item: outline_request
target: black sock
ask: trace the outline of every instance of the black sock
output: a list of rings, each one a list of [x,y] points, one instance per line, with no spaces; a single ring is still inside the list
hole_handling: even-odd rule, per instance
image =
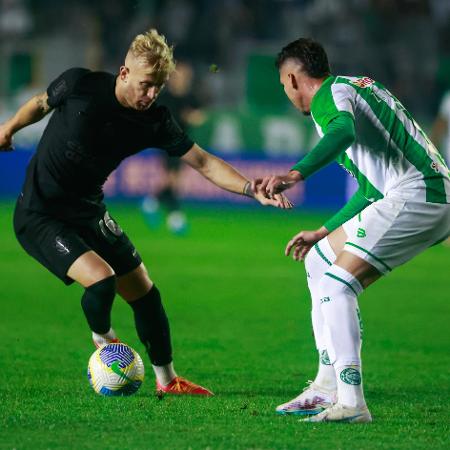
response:
[[[113,275],[98,282],[86,288],[83,296],[81,300],[81,304],[91,330],[99,334],[105,334],[111,329],[111,310],[116,291],[116,277]]]
[[[141,342],[145,345],[152,364],[160,366],[168,364],[172,361],[172,353],[169,324],[161,299],[160,293],[157,287],[153,285],[149,292],[141,298],[135,301],[129,303],[134,312],[136,329]]]
[[[157,198],[162,205],[166,208],[168,212],[176,211],[180,209],[180,204],[176,194],[173,189],[172,187],[166,187],[161,191],[157,194]]]

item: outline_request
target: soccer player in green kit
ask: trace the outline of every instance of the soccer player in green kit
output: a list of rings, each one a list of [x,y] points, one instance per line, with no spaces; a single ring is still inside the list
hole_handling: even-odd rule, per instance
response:
[[[358,181],[359,189],[342,209],[316,231],[300,231],[288,242],[285,252],[287,257],[292,251],[294,260],[304,260],[312,303],[312,321],[319,358],[319,369],[316,377],[298,397],[276,408],[277,413],[305,415],[308,422],[371,422],[372,418],[363,395],[360,348],[361,342],[358,296],[373,282],[450,234],[450,173],[438,151],[401,103],[381,84],[365,76],[332,76],[324,48],[314,40],[301,38],[285,46],[277,57],[280,80],[288,97],[297,109],[306,115],[311,115],[321,139],[315,147],[285,175],[269,176],[253,181],[255,192],[264,191],[269,198],[291,187],[335,160]]]

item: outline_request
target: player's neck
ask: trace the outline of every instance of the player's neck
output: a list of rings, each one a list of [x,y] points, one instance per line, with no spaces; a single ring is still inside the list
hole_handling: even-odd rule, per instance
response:
[[[114,89],[115,96],[117,100],[120,104],[121,105],[126,108],[130,108],[127,102],[121,86],[121,83],[119,77],[117,77],[115,83],[115,91]]]
[[[313,79],[312,83],[313,87],[313,97],[317,91],[321,88],[324,82],[330,75],[328,75],[321,78],[319,78]]]

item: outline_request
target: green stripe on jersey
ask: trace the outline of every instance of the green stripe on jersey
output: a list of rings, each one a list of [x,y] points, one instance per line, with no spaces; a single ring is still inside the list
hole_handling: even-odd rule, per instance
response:
[[[426,201],[436,203],[447,203],[445,187],[444,175],[436,169],[436,163],[427,151],[408,131],[403,121],[396,115],[396,111],[389,106],[388,101],[393,101],[398,112],[403,115],[406,121],[411,121],[412,128],[417,130],[424,141],[428,141],[426,135],[414,121],[408,112],[399,101],[380,84],[375,81],[374,86],[380,90],[376,93],[372,87],[360,87],[347,78],[338,77],[334,82],[350,85],[356,92],[367,104],[377,118],[389,137],[389,141],[385,143],[387,151],[391,147],[393,150],[402,152],[404,156],[422,175],[426,188]],[[441,164],[442,158],[437,158]]]
[[[359,185],[365,198],[371,202],[382,199],[385,196],[374,186],[373,186],[364,174],[360,172],[358,168],[346,153],[341,153],[336,160],[336,161],[348,171],[353,177],[357,179]]]

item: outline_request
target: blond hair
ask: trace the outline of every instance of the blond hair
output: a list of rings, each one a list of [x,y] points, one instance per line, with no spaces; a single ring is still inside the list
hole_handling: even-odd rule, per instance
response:
[[[135,58],[149,66],[163,78],[167,78],[175,69],[175,62],[173,56],[173,46],[169,46],[164,35],[158,33],[157,29],[151,29],[144,34],[140,34],[135,37],[128,50]]]

